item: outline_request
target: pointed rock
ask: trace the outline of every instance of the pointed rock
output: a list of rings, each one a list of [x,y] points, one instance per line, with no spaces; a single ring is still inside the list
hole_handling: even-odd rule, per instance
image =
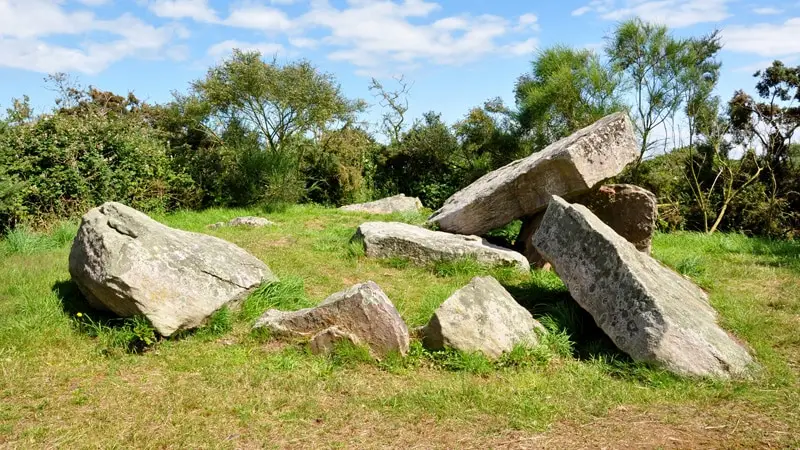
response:
[[[455,292],[437,309],[429,323],[421,330],[424,345],[429,349],[436,350],[450,348],[466,352],[480,352],[490,358],[494,359],[511,350],[518,344],[534,346],[539,342],[537,332],[544,333],[545,329],[525,308],[518,304],[496,279],[490,276],[473,278],[469,284]]]
[[[376,283],[369,281],[332,295],[315,307],[289,312],[271,309],[258,319],[253,328],[265,328],[278,337],[309,339],[313,351],[323,353],[330,351],[337,341],[348,340],[354,343],[367,345],[375,358],[381,358],[394,351],[404,355],[409,351],[409,330],[392,303]]]
[[[640,251],[598,218],[584,206],[567,202],[554,195],[533,239],[535,247],[553,266],[568,288],[573,298],[593,316],[598,325],[620,349],[637,361],[655,364],[678,374],[727,378],[746,374],[752,359],[746,350],[717,324],[717,313],[708,302],[706,294],[691,282]]]

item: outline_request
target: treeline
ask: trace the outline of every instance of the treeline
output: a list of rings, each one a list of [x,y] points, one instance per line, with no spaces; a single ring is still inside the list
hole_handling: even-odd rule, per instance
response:
[[[27,97],[15,100],[0,123],[0,231],[24,224],[45,225],[56,218],[73,217],[106,200],[117,200],[146,211],[256,205],[272,207],[300,202],[340,205],[400,193],[419,197],[430,209],[487,172],[536,151],[616,110],[629,111],[641,141],[640,159],[615,181],[634,183],[652,190],[659,198],[660,226],[665,229],[730,230],[792,239],[800,228],[800,148],[790,142],[800,122],[800,67],[788,67],[777,61],[755,75],[756,99],[739,90],[726,102],[714,94],[721,68],[718,56],[721,46],[717,32],[693,38],[676,38],[667,28],[635,19],[620,24],[608,38],[603,54],[560,46],[541,50],[514,86],[515,105],[492,100],[467,112],[459,122],[447,125],[435,111],[414,120],[407,118],[409,86],[402,77],[388,88],[373,79],[370,89],[383,112],[378,131],[361,119],[368,103],[345,96],[334,77],[303,60],[283,64],[263,60],[259,53],[236,51],[165,104],[148,104],[134,97],[79,86],[63,73],[47,77],[59,94],[53,111],[33,115]]]

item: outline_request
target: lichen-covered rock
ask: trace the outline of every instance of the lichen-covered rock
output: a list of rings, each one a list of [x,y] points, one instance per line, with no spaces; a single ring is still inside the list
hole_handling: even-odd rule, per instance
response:
[[[347,205],[340,207],[341,210],[355,212],[362,212],[376,214],[389,214],[399,212],[417,212],[421,210],[423,206],[420,200],[415,197],[408,197],[403,194],[393,196],[365,203]]]
[[[437,309],[428,324],[421,330],[424,345],[428,348],[434,350],[450,348],[466,352],[480,352],[490,358],[496,358],[513,349],[518,344],[533,346],[538,343],[538,333],[545,332],[544,327],[532,317],[531,313],[516,302],[497,280],[490,276],[473,278],[469,284],[455,292]]]
[[[717,313],[708,302],[706,294],[690,281],[667,268],[620,236],[584,206],[567,202],[554,195],[533,239],[534,245],[560,276],[576,301],[593,316],[598,325],[620,349],[636,360],[661,366],[678,374],[726,378],[745,374],[752,359],[745,348],[739,344],[717,324]]]
[[[467,236],[435,231],[399,222],[367,222],[358,227],[354,239],[364,242],[366,256],[380,258],[402,257],[419,264],[463,258],[474,258],[480,263],[490,266],[498,266],[507,265],[516,267],[520,271],[527,272],[530,268],[526,259],[517,252],[490,244],[478,236]]]
[[[602,221],[608,225],[620,235],[633,244],[641,251],[650,254],[651,249],[652,237],[656,227],[657,213],[657,198],[653,193],[641,187],[629,184],[612,184],[602,186],[597,190],[578,198],[574,202],[585,206]]]
[[[503,226],[516,219],[534,215],[546,207],[551,195],[576,196],[587,192],[603,181],[618,174],[640,155],[630,120],[625,113],[615,113],[548,146],[541,151],[511,163],[487,174],[452,196],[428,220],[447,232],[482,235],[491,230]]]
[[[652,238],[656,226],[657,210],[657,201],[655,195],[646,189],[631,184],[614,184],[602,186],[597,190],[575,199],[574,203],[583,205],[620,235],[633,244],[641,251],[650,254]],[[528,260],[532,267],[545,267],[547,263],[534,247],[532,238],[538,228],[544,213],[540,212],[533,216],[525,219],[517,240],[517,248]]]
[[[336,343],[344,340],[368,346],[373,356],[380,359],[392,351],[405,355],[409,347],[409,330],[392,303],[376,283],[369,281],[332,295],[315,307],[289,312],[272,309],[263,314],[254,325],[254,329],[265,328],[277,337],[307,339],[311,341],[312,351],[324,353],[331,350]]]
[[[265,218],[252,216],[236,217],[227,222],[218,222],[209,226],[209,228],[216,229],[224,227],[263,227],[275,225],[275,223]]]
[[[74,280],[92,307],[110,311],[122,317],[145,315],[161,335],[168,336],[179,330],[194,328],[200,325],[213,313],[225,305],[234,305],[263,282],[277,280],[267,265],[236,245],[212,236],[173,229],[157,222],[141,212],[119,203],[109,202],[91,210],[84,216],[69,256],[69,270]]]

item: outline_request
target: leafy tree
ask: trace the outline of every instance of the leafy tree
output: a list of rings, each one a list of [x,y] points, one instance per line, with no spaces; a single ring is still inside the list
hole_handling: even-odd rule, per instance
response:
[[[590,124],[610,113],[623,109],[619,96],[620,78],[611,69],[603,64],[595,53],[589,50],[579,50],[561,46],[557,46],[542,50],[532,62],[531,72],[520,76],[515,87],[515,97],[519,114],[518,119],[523,132],[533,133],[537,148],[541,148]]]
[[[224,124],[236,119],[242,126],[256,131],[268,150],[278,151],[285,140],[310,133],[318,135],[336,123],[347,123],[355,121],[355,115],[366,107],[363,101],[346,99],[332,75],[321,72],[309,62],[304,60],[279,65],[276,59],[269,63],[262,61],[260,52],[235,50],[232,56],[209,70],[205,78],[192,83],[192,90],[200,99],[209,105],[211,118],[216,119],[216,126],[209,127],[214,130],[224,129]]]
[[[632,92],[634,99],[632,112],[641,138],[639,163],[647,152],[653,150],[657,141],[653,137],[653,132],[673,118],[687,98],[694,99],[696,94],[705,90],[708,84],[704,78],[713,68],[715,55],[719,50],[719,40],[716,32],[698,39],[682,39],[674,37],[666,26],[648,23],[636,18],[621,23],[615,30],[606,45],[606,53],[614,70],[624,74],[625,89]]]
[[[787,67],[780,61],[774,61],[770,67],[753,75],[759,79],[756,85],[756,90],[762,101],[758,101],[741,90],[736,91],[729,103],[730,119],[739,142],[747,142],[753,139],[757,139],[765,153],[771,166],[777,170],[787,166],[791,163],[789,151],[792,137],[800,125],[800,106],[794,103],[800,101],[800,67]]]

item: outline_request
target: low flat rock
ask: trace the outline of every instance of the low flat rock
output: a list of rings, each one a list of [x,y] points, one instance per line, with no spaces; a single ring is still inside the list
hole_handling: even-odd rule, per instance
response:
[[[145,315],[161,335],[169,336],[177,331],[200,326],[212,314],[223,306],[236,304],[263,282],[277,280],[266,264],[236,245],[212,236],[173,229],[157,222],[141,212],[119,203],[109,202],[91,210],[83,218],[69,257],[69,270],[73,279],[92,307],[110,311],[122,317]]]
[[[554,195],[533,240],[535,247],[553,266],[568,288],[573,298],[593,316],[598,325],[620,349],[636,360],[660,366],[681,375],[727,378],[745,375],[752,359],[747,350],[717,324],[717,314],[700,288],[641,251],[618,234],[583,205],[571,204]]]
[[[640,155],[630,119],[623,113],[614,113],[524,159],[518,160],[485,175],[451,197],[428,219],[429,223],[438,224],[441,230],[454,233],[482,235],[491,230],[507,224],[513,220],[533,215],[546,208],[551,195],[576,196],[586,193],[605,180],[618,174]]]
[[[436,350],[451,348],[466,352],[479,352],[494,359],[511,350],[518,344],[534,346],[538,343],[538,333],[545,332],[544,327],[534,319],[528,310],[518,304],[515,300],[497,280],[490,276],[473,278],[469,284],[455,292],[437,309],[429,322],[421,331],[424,345],[429,349]]]
[[[651,249],[652,237],[656,227],[657,211],[657,201],[655,195],[646,189],[631,184],[613,184],[602,186],[597,190],[577,198],[574,203],[585,205],[589,210],[621,236],[635,245],[637,249],[650,255]],[[546,262],[533,245],[532,238],[541,223],[544,212],[540,212],[534,216],[525,219],[517,240],[517,248],[528,260],[532,267],[546,267]]]
[[[435,231],[399,222],[367,222],[358,227],[353,240],[363,240],[367,257],[381,258],[402,257],[419,264],[470,257],[474,258],[480,263],[490,266],[511,265],[524,272],[531,270],[528,261],[519,253],[502,247],[496,246],[477,236],[467,236]]]
[[[393,196],[365,203],[347,205],[340,207],[341,210],[353,212],[361,212],[375,214],[390,214],[398,212],[419,212],[423,207],[421,201],[415,197],[408,197],[403,194]]]
[[[289,312],[273,309],[269,310],[255,323],[254,328],[265,328],[278,337],[310,340],[312,351],[323,353],[330,351],[336,343],[344,340],[368,346],[373,356],[381,358],[394,351],[404,355],[409,351],[409,330],[392,303],[376,283],[368,281],[332,295],[315,307]]]
[[[275,225],[275,223],[265,218],[252,216],[236,217],[227,222],[218,222],[209,226],[209,228],[216,229],[224,227],[263,227]]]

